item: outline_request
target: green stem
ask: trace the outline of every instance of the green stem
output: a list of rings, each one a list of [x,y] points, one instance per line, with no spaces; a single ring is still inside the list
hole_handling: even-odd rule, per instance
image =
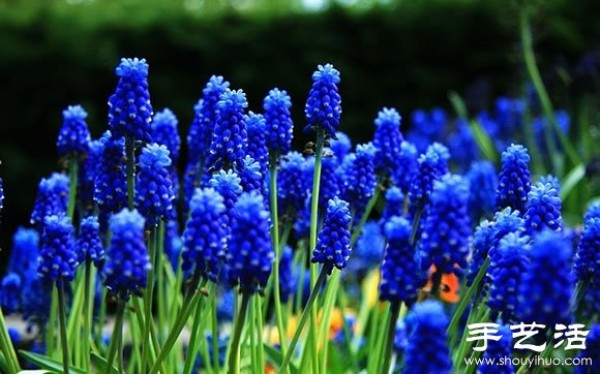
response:
[[[566,136],[558,126],[554,113],[553,106],[540,74],[536,61],[535,54],[533,48],[533,40],[529,20],[529,9],[524,5],[520,13],[520,23],[522,46],[525,64],[533,84],[539,97],[544,114],[551,128],[546,127],[545,133],[549,154],[552,160],[554,172],[558,172],[558,164],[553,156],[557,154],[552,132],[554,132],[558,137],[564,150],[565,150],[573,165],[579,165],[580,159],[576,151],[569,142]]]
[[[264,371],[265,365],[264,351],[263,336],[263,332],[264,328],[263,323],[263,317],[261,305],[261,300],[255,296],[254,303],[255,317],[258,340],[257,344],[258,362],[261,372]],[[284,347],[284,343],[279,346]]]
[[[108,352],[106,369],[105,370],[105,374],[111,374],[113,369],[113,363],[116,355],[119,348],[119,343],[121,340],[123,323],[123,319],[125,307],[125,302],[119,294],[118,301],[118,305],[116,315],[115,324],[113,328],[113,332],[111,338]]]
[[[184,369],[183,373],[188,374],[192,372],[198,350],[199,342],[200,339],[203,339],[202,334],[203,328],[201,331],[201,322],[203,313],[203,304],[199,302],[196,305],[194,317],[192,327],[192,331],[188,345],[188,352],[185,361]],[[209,363],[207,361],[207,366]]]
[[[158,288],[157,292],[158,300],[157,298],[158,318],[158,337],[160,343],[164,342],[164,335],[165,319],[167,315],[166,309],[167,305],[165,292],[164,269],[163,265],[164,261],[164,251],[165,229],[165,222],[161,220],[158,227],[158,241],[156,249],[156,268],[155,270],[157,279],[156,283]]]
[[[210,296],[212,318],[211,319],[212,347],[212,353],[213,367],[216,373],[220,372],[219,351],[219,335],[218,328],[217,307],[216,292],[212,292]]]
[[[92,272],[90,259],[86,259],[85,263],[84,284],[84,318],[83,337],[82,346],[83,356],[82,358],[84,371],[88,371],[89,367],[90,353],[91,325],[92,314],[91,307],[92,297],[91,278]]]
[[[317,280],[312,289],[306,306],[303,311],[295,332],[281,366],[281,370],[285,370],[290,362],[292,352],[294,352],[295,348],[303,329],[311,310],[314,303],[317,298],[320,289],[326,280],[329,268],[326,264],[322,269]]]
[[[58,306],[58,291],[56,287],[52,287],[51,303],[50,308],[50,312],[48,322],[48,329],[46,333],[46,351],[48,356],[55,359],[55,322],[57,318]]]
[[[77,189],[78,169],[78,164],[77,160],[74,156],[73,158],[69,160],[69,177],[70,181],[69,190],[69,196],[67,212],[69,218],[73,219],[76,202]]]
[[[387,337],[385,350],[384,359],[380,372],[383,374],[386,374],[390,372],[390,368],[392,356],[393,347],[395,335],[396,323],[399,315],[400,309],[400,302],[391,302],[391,310],[389,323],[387,333]]]
[[[105,287],[102,287],[102,296],[100,305],[100,309],[98,315],[98,322],[96,328],[96,337],[95,335],[96,342],[96,346],[98,347],[99,351],[103,345],[103,330],[106,313],[106,297],[107,291]]]
[[[154,280],[154,276],[157,270],[156,258],[157,258],[156,250],[158,233],[157,227],[155,225],[151,238],[150,236],[149,245],[150,259],[152,266],[148,273],[147,288],[144,297],[144,330],[142,344],[142,372],[145,374],[149,359],[149,347],[151,343],[151,330],[153,322],[152,308],[153,302]]]
[[[311,199],[310,227],[309,244],[309,256],[316,247],[317,238],[318,216],[318,209],[320,186],[322,163],[322,158],[325,136],[324,129],[317,129],[315,157],[312,192]],[[318,353],[317,338],[316,334],[317,330],[317,307],[316,304],[310,308],[311,326],[309,333],[309,340],[311,352],[313,373],[318,374]],[[313,263],[310,267],[311,285],[314,285],[316,281],[317,265]],[[284,364],[282,367],[286,367]]]
[[[231,348],[229,357],[228,361],[229,365],[228,373],[233,374],[240,374],[240,344],[241,336],[246,317],[248,306],[251,296],[250,294],[244,292],[242,293],[240,309],[235,322],[235,326],[231,340]]]
[[[135,148],[133,139],[126,139],[126,152],[127,162],[126,169],[127,175],[128,197],[128,206],[131,211],[134,207],[135,181]]]
[[[57,280],[56,285],[58,296],[59,320],[62,355],[64,373],[67,374],[69,373],[69,356],[67,336],[66,315],[66,307],[63,280]]]
[[[4,355],[5,360],[9,370],[9,374],[15,374],[20,371],[18,360],[12,343],[9,336],[7,326],[3,314],[1,307],[0,309],[0,349]]]
[[[272,240],[276,255],[273,268],[274,292],[274,301],[277,327],[282,355],[286,354],[285,347],[285,329],[282,310],[280,292],[280,283],[279,274],[280,268],[281,249],[279,243],[278,205],[277,190],[277,177],[278,153],[276,152],[270,156],[270,195],[271,217],[273,223],[272,234]]]
[[[167,357],[173,347],[185,325],[190,315],[198,303],[200,303],[203,298],[199,292],[192,292],[192,297],[189,296],[184,300],[182,308],[171,330],[150,371],[150,374],[158,373],[161,367],[162,363]],[[201,288],[205,285],[207,281],[203,281]]]

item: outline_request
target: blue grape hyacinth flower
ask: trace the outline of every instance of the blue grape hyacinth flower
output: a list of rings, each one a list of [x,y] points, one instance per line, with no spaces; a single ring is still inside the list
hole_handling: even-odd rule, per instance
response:
[[[403,137],[400,129],[401,121],[401,117],[397,110],[393,108],[384,108],[379,112],[375,122],[376,129],[374,134],[373,143],[376,150],[375,161],[377,171],[389,174],[393,173],[397,169],[401,150],[401,145],[403,141]]]
[[[346,155],[350,153],[352,148],[352,144],[350,139],[347,134],[344,133],[337,130],[336,134],[336,138],[330,140],[330,148],[333,153],[334,157],[338,159],[339,164],[343,160]]]
[[[205,167],[205,172],[211,172],[222,168],[235,167],[243,162],[244,156],[245,158],[248,139],[246,127],[244,120],[245,110],[248,105],[245,93],[241,90],[231,90],[227,89],[220,97],[217,106],[217,120],[215,125],[206,166]]]
[[[248,136],[248,140],[247,155],[258,162],[260,166],[262,175],[267,176],[268,174],[268,168],[269,156],[266,138],[266,131],[267,131],[265,119],[263,115],[254,113],[251,111],[245,116],[245,120]]]
[[[333,138],[339,125],[342,110],[341,103],[341,98],[337,86],[340,82],[340,72],[330,64],[319,65],[317,70],[313,73],[312,78],[313,82],[305,108],[305,112],[307,123],[304,131],[322,129]]]
[[[93,213],[95,206],[94,196],[95,186],[95,181],[99,163],[100,164],[106,141],[110,138],[110,132],[106,132],[100,139],[90,140],[87,156],[81,165],[79,172],[79,178],[78,182],[79,186],[79,198],[84,209],[85,209],[85,215]]]
[[[462,269],[466,269],[469,252],[469,243],[471,235],[471,224],[467,209],[468,193],[468,185],[460,176],[449,175],[435,182],[430,198],[429,209],[422,226],[422,231],[420,246],[422,271],[428,269],[432,263],[439,272],[446,273],[456,272],[459,276]]]
[[[270,90],[263,103],[264,117],[266,123],[267,137],[267,145],[270,151],[282,154],[290,151],[293,134],[293,124],[290,109],[292,105],[291,99],[285,90],[274,89]]]
[[[392,217],[385,224],[384,230],[387,241],[387,245],[385,251],[385,258],[381,270],[380,299],[395,302],[406,302],[409,306],[416,300],[418,288],[418,268],[415,258],[415,252],[413,247],[410,242],[410,238],[412,230],[412,225],[405,217]]]
[[[375,173],[375,160],[376,148],[370,143],[358,145],[357,147],[354,160],[347,176],[347,190],[346,194],[351,202],[359,206],[365,205],[374,194],[377,186],[377,181]]]
[[[154,143],[148,145],[143,148],[139,161],[139,166],[140,170],[137,176],[135,199],[135,205],[138,210],[146,219],[146,224],[150,227],[156,226],[161,219],[166,220],[171,219],[175,217],[175,209],[173,204],[175,199],[175,195],[169,169],[172,163],[170,158],[168,149],[163,145]]]
[[[189,130],[187,139],[189,158],[192,163],[196,163],[206,159],[210,148],[213,134],[217,119],[218,110],[217,105],[222,94],[228,89],[230,84],[221,76],[212,75],[209,79],[202,91],[202,96],[195,108],[195,115]]]
[[[115,71],[119,79],[115,92],[111,95],[108,102],[109,108],[108,123],[112,133],[117,137],[125,137],[132,140],[146,143],[151,141],[151,131],[150,124],[153,110],[152,108],[148,86],[148,71],[149,67],[145,59],[132,58],[123,58]]]
[[[270,235],[269,213],[265,208],[263,197],[259,194],[253,192],[242,194],[234,206],[231,225],[231,237],[229,241],[228,265],[229,271],[229,281],[233,284],[239,284],[242,293],[252,294],[256,292],[262,292],[266,286],[272,267],[272,262],[275,256]]]
[[[426,152],[419,157],[418,162],[418,172],[413,179],[410,186],[409,197],[412,206],[419,205],[425,205],[428,201],[435,182],[448,173],[448,162],[450,155],[446,147],[438,143],[435,143],[428,147]]]
[[[317,237],[317,244],[313,252],[311,262],[323,264],[330,275],[334,266],[341,270],[345,267],[349,257],[351,249],[350,242],[350,230],[349,225],[351,221],[351,216],[348,203],[336,197],[332,198],[334,199],[329,200],[323,226]]]
[[[440,302],[429,300],[415,305],[407,317],[406,323],[409,334],[407,347],[405,353],[404,374],[421,373],[442,374],[451,372],[451,366],[450,353],[447,344],[446,329],[448,325],[449,321]]]
[[[285,303],[289,301],[295,294],[298,283],[298,279],[293,260],[293,249],[287,245],[282,250],[279,269],[280,287],[280,300]]]
[[[32,267],[32,263],[31,259],[37,259],[39,251],[39,244],[40,240],[38,232],[36,230],[19,227],[13,236],[13,244],[9,259],[8,272],[14,272],[18,274],[23,278]]]
[[[230,170],[226,171],[220,170],[219,173],[215,174],[209,182],[209,186],[213,188],[224,198],[224,202],[227,212],[230,212],[233,208],[239,197],[243,193],[243,189],[241,185],[241,179],[237,174]],[[226,215],[230,217],[230,213]],[[228,218],[227,222],[229,222]]]
[[[52,215],[46,217],[42,237],[42,245],[39,253],[38,262],[38,273],[43,279],[54,282],[71,281],[74,277],[76,268],[78,264],[77,255],[75,251],[75,242],[74,229],[71,222],[71,219],[63,215]]]
[[[562,214],[561,216],[562,201],[556,188],[549,184],[535,183],[528,195],[527,206],[524,216],[526,230],[530,236],[545,229],[549,229],[557,231],[562,230]]]
[[[576,367],[574,373],[577,374],[592,374],[600,372],[600,324],[594,323],[591,327],[587,336],[585,342],[586,347],[584,351],[580,353],[577,357],[581,359],[587,359],[591,360],[591,365],[581,365]]]
[[[396,169],[392,171],[391,178],[394,184],[401,188],[406,195],[409,192],[412,181],[418,173],[419,169],[417,148],[412,144],[406,141],[403,141],[400,146],[400,152],[398,156],[398,160],[396,165]]]
[[[385,204],[384,209],[382,213],[382,222],[384,223],[392,217],[395,216],[403,216],[405,196],[400,188],[395,186],[391,186],[393,187],[388,188],[385,194]]]
[[[89,145],[91,140],[88,126],[85,120],[87,116],[87,113],[81,106],[78,105],[74,106],[70,106],[63,111],[63,124],[59,132],[57,143],[57,145],[59,156],[73,155],[80,156],[88,153]]]
[[[151,125],[152,135],[152,141],[160,145],[164,145],[168,149],[170,157],[174,166],[177,164],[179,160],[181,144],[181,139],[178,132],[178,119],[170,109],[166,108],[154,115]]]
[[[147,274],[151,267],[149,255],[144,242],[144,232],[145,220],[137,210],[129,210],[125,208],[111,217],[110,222],[110,230],[112,234],[110,245],[106,252],[106,261],[101,271],[104,279],[104,283],[110,292],[118,294],[127,299],[129,294],[140,295],[147,284]]]
[[[105,253],[100,234],[100,225],[96,216],[90,216],[83,219],[80,224],[80,229],[77,244],[78,261],[82,263],[87,260],[92,261],[97,268],[100,268],[104,260]]]
[[[572,253],[572,243],[560,233],[549,230],[544,230],[535,237],[529,256],[531,260],[528,271],[523,274],[521,286],[519,287],[518,302],[519,306],[517,316],[519,320],[527,323],[532,321],[550,326],[557,324],[568,324],[571,317],[569,303],[573,294],[574,282],[572,274],[567,268],[570,264]]]
[[[499,210],[510,207],[523,213],[526,211],[527,198],[531,188],[531,179],[529,167],[530,157],[526,148],[521,145],[513,144],[502,153],[502,168],[498,178],[498,187],[496,201],[496,205]]]
[[[523,275],[527,272],[529,265],[528,253],[530,249],[529,244],[529,238],[525,236],[521,236],[517,233],[508,233],[500,242],[497,255],[497,259],[489,266],[488,273],[490,274],[491,284],[489,294],[488,305],[492,312],[491,320],[494,320],[500,314],[503,321],[507,323],[516,322],[516,314],[518,310],[518,301],[519,289]]]
[[[259,163],[247,155],[244,159],[243,165],[239,169],[239,176],[241,180],[241,185],[244,192],[256,191],[264,195],[265,189],[265,181],[264,177],[261,172],[261,167]]]
[[[299,152],[293,151],[281,157],[281,166],[278,175],[278,195],[280,200],[280,204],[282,212],[293,210],[297,212],[301,212],[307,197],[308,191],[303,183],[299,183],[304,177],[307,168],[307,164],[305,158]]]
[[[222,262],[226,254],[226,238],[227,232],[225,228],[226,220],[224,199],[218,192],[211,188],[197,189],[190,203],[190,215],[185,227],[183,234],[182,261],[182,269],[188,276],[195,273],[213,282],[217,281]]]
[[[493,214],[495,208],[497,184],[497,177],[494,165],[488,161],[476,161],[471,163],[470,167],[466,175],[469,182],[470,189],[469,198],[469,210],[473,219],[477,222],[483,217],[487,217]]]
[[[22,285],[21,284],[21,277],[17,273],[11,272],[5,275],[2,279],[0,283],[0,307],[4,313],[8,315],[17,312],[20,308],[20,297]]]
[[[591,215],[584,221],[583,231],[577,247],[577,251],[575,256],[574,265],[575,274],[578,281],[590,281],[595,279],[600,282],[600,217],[596,217]]]
[[[471,260],[469,263],[466,277],[467,281],[467,286],[471,286],[484,263],[488,255],[489,250],[494,244],[495,231],[494,224],[489,222],[488,220],[483,220],[477,227],[473,235],[472,246],[473,250],[472,251]]]
[[[488,347],[483,354],[483,362],[479,366],[477,370],[478,374],[515,374],[515,368],[510,360],[512,357],[512,332],[507,325],[503,325],[498,328],[498,332],[494,335],[500,336],[500,340],[490,339],[488,343]],[[500,365],[501,360],[504,361],[504,365]]]
[[[127,203],[127,189],[125,157],[125,142],[123,138],[115,138],[111,135],[105,142],[104,149],[97,167],[95,178],[95,182],[94,199],[97,204],[101,214],[106,216],[110,213],[116,212],[123,208]]]
[[[54,173],[48,178],[44,178],[40,181],[36,198],[30,221],[32,225],[34,225],[40,229],[43,228],[45,218],[52,215],[58,215],[67,211],[69,188],[70,183],[68,177],[61,173]]]
[[[367,271],[380,265],[384,257],[385,246],[386,242],[381,225],[373,220],[365,223],[353,249],[352,254],[348,262],[349,271],[344,275],[354,275],[360,280]]]

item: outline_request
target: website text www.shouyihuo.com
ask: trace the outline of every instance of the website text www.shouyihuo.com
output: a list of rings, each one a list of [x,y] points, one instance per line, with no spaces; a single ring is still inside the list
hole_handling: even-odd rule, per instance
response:
[[[506,356],[502,357],[478,357],[476,358],[472,357],[464,359],[465,364],[469,366],[473,365],[477,366],[486,365],[506,366],[511,364],[516,367],[524,366],[528,367],[537,366],[549,367],[570,366],[592,366],[593,363],[592,358],[588,357],[559,358],[555,357],[543,357],[539,356],[527,357],[513,357]]]

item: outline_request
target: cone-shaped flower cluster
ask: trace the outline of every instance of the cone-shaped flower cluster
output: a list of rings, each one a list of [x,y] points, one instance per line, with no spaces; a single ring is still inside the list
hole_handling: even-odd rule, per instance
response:
[[[219,173],[215,174],[209,182],[209,186],[215,189],[223,198],[227,213],[227,217],[231,216],[231,211],[243,191],[241,184],[241,178],[235,173],[230,170],[226,172],[220,169]],[[227,222],[228,224],[230,220],[228,217]]]
[[[515,374],[515,369],[510,360],[506,358],[512,358],[512,332],[508,326],[503,325],[499,327],[498,331],[496,335],[502,337],[498,340],[492,339],[488,340],[488,347],[483,355],[483,363],[478,368],[478,374]],[[503,360],[505,364],[501,365],[499,360]]]
[[[175,217],[175,212],[173,204],[175,197],[173,186],[168,168],[171,164],[168,150],[164,145],[160,145],[153,143],[143,148],[139,162],[140,170],[137,176],[135,199],[136,206],[139,211],[146,219],[146,223],[150,226],[157,225],[160,219],[168,220]]]
[[[106,131],[104,135],[98,139],[90,141],[89,148],[87,156],[81,166],[80,170],[78,183],[80,198],[81,202],[87,213],[91,213],[93,210],[95,205],[94,196],[96,175],[97,177],[98,166],[101,162],[106,142],[110,137],[110,132]]]
[[[78,261],[81,263],[87,259],[93,262],[96,267],[100,268],[104,259],[105,253],[100,236],[100,226],[97,217],[92,216],[85,218],[81,221],[79,234],[77,242],[77,249]]]
[[[340,76],[340,72],[330,64],[318,65],[318,70],[313,73],[312,77],[313,83],[306,103],[305,112],[307,123],[305,130],[316,130],[320,128],[324,129],[326,134],[334,137],[338,127],[342,110],[341,103],[341,98],[339,94],[337,85],[341,81]]]
[[[376,148],[370,143],[358,145],[357,147],[354,160],[345,181],[347,184],[346,195],[350,201],[360,206],[365,205],[374,194],[377,183],[375,172],[375,156]]]
[[[508,233],[500,242],[497,254],[497,258],[489,268],[488,273],[490,274],[491,286],[489,293],[488,305],[492,311],[492,320],[501,313],[501,317],[503,321],[508,323],[516,321],[516,314],[518,306],[518,292],[523,274],[527,272],[529,265],[528,253],[529,251],[528,237],[523,237],[516,233]]]
[[[409,192],[412,181],[419,171],[418,155],[416,147],[412,144],[404,140],[401,144],[396,169],[392,171],[392,181],[401,188],[404,193],[408,193]]]
[[[518,298],[518,317],[520,321],[541,323],[546,325],[553,326],[558,323],[565,324],[570,323],[570,312],[567,301],[571,300],[574,283],[573,276],[567,268],[571,260],[572,253],[571,242],[560,233],[546,230],[536,236],[530,254],[530,265],[528,271],[523,276]]]
[[[274,256],[274,252],[270,235],[269,212],[265,209],[262,196],[256,193],[243,193],[234,206],[231,225],[231,237],[229,241],[228,265],[229,271],[228,281],[233,284],[239,284],[241,292],[252,294],[265,288],[269,277]]]
[[[70,106],[65,110],[63,112],[63,124],[58,136],[57,145],[59,156],[72,155],[79,155],[87,154],[89,148],[90,136],[87,124],[85,120],[87,116],[87,113],[81,106],[78,105],[74,106]]]
[[[484,263],[488,255],[489,250],[494,242],[494,237],[495,233],[493,224],[486,220],[483,220],[475,230],[473,235],[472,246],[473,249],[471,259],[469,263],[467,274],[467,285],[471,286]]]
[[[245,156],[243,164],[239,171],[239,176],[241,181],[241,185],[244,192],[256,191],[262,194],[264,189],[265,184],[265,180],[261,172],[261,168],[258,162],[253,159],[249,156]]]
[[[67,209],[69,189],[69,180],[66,175],[59,173],[54,173],[48,178],[43,178],[39,183],[37,195],[33,210],[31,216],[31,223],[39,228],[43,227],[45,217],[53,215],[65,214]]]
[[[350,139],[347,134],[344,133],[337,130],[336,135],[336,139],[330,139],[330,148],[334,155],[338,160],[338,162],[342,162],[339,160],[343,160],[346,155],[350,153],[352,148],[352,144]]]
[[[217,119],[217,104],[221,95],[228,89],[230,83],[221,76],[216,76],[212,75],[202,92],[202,97],[195,108],[195,116],[189,130],[187,139],[190,163],[195,164],[200,161],[206,159],[211,144],[213,133]]]
[[[477,161],[472,163],[466,175],[470,185],[469,202],[469,210],[473,219],[477,221],[482,217],[487,217],[494,213],[495,208],[497,184],[497,178],[494,166],[490,161]]]
[[[405,197],[402,191],[399,187],[392,186],[386,191],[385,196],[385,206],[382,215],[382,220],[384,223],[392,217],[395,216],[402,216],[403,214]]]
[[[111,136],[105,143],[103,152],[96,172],[94,198],[100,210],[101,214],[105,215],[119,211],[123,207],[127,204],[127,187],[126,176],[125,153],[125,142],[123,138],[115,138]]]
[[[297,213],[303,209],[308,193],[303,183],[300,183],[306,172],[306,162],[304,158],[300,153],[293,151],[282,157],[281,168],[278,174],[278,196],[280,200],[281,211],[285,212],[290,209],[294,209]]]
[[[562,202],[558,194],[558,190],[551,184],[536,183],[528,194],[527,209],[524,215],[526,230],[530,236],[545,229],[549,229],[559,231],[562,229],[562,219],[561,212]]]
[[[216,283],[220,268],[220,263],[225,259],[226,249],[226,235],[225,224],[226,220],[224,200],[222,196],[212,188],[197,189],[190,204],[190,216],[186,224],[183,236],[182,261],[182,270],[187,274],[197,273],[203,277]]]
[[[270,90],[263,103],[264,117],[266,123],[267,137],[267,146],[271,152],[286,153],[290,151],[291,147],[291,142],[293,135],[293,125],[291,117],[290,109],[292,105],[290,97],[285,90],[274,89]]]
[[[78,263],[75,251],[75,244],[74,229],[69,218],[63,215],[46,216],[42,238],[42,245],[39,253],[38,268],[38,273],[42,278],[53,282],[68,281],[73,280]]]
[[[150,123],[152,115],[152,108],[148,86],[148,71],[149,67],[145,60],[136,58],[130,59],[124,58],[116,69],[116,75],[120,78],[115,91],[108,100],[109,110],[108,123],[112,133],[117,137],[126,137],[137,141],[148,142],[151,140],[151,134]]]
[[[449,350],[447,345],[446,330],[448,323],[448,318],[445,314],[442,304],[436,301],[427,301],[415,305],[407,317],[406,323],[409,331],[408,345],[406,349],[404,367],[404,374],[421,373],[449,373],[451,370],[451,364]]]
[[[166,108],[161,111],[156,113],[153,118],[151,125],[152,135],[152,141],[167,148],[169,152],[169,156],[173,164],[177,164],[179,159],[181,144],[181,140],[178,131],[178,120],[173,112],[170,109]]]
[[[412,225],[404,217],[392,217],[385,225],[384,231],[388,243],[385,252],[385,257],[381,271],[380,299],[395,302],[405,302],[410,305],[416,299],[418,286],[418,267],[415,260],[415,252],[410,242],[410,238],[412,229]]]
[[[522,213],[526,211],[526,207],[528,194],[531,188],[531,180],[529,168],[530,157],[525,147],[513,144],[502,153],[502,168],[498,179],[498,187],[496,199],[496,205],[499,210],[509,207]]]
[[[426,152],[419,157],[418,162],[418,172],[413,179],[411,183],[409,197],[412,205],[419,204],[427,204],[430,195],[436,180],[438,180],[448,172],[448,161],[450,156],[446,147],[438,143],[435,143],[428,147]]]
[[[28,269],[32,268],[32,259],[36,259],[38,257],[39,247],[39,235],[36,230],[19,227],[13,237],[13,244],[8,267],[8,271],[17,273],[23,278],[26,274]]]
[[[469,239],[471,235],[470,219],[467,212],[468,186],[459,176],[449,175],[436,182],[430,197],[430,205],[422,227],[423,229],[420,244],[423,270],[428,269],[431,264],[435,265],[438,270],[444,273],[456,272],[460,274],[459,269],[465,269],[467,265],[467,259],[469,252]]]
[[[214,168],[218,169],[241,165],[245,156],[246,152],[248,138],[244,118],[244,112],[248,105],[245,93],[241,90],[234,91],[230,90],[226,90],[220,97],[217,105],[218,115],[211,141],[210,152],[205,170],[210,173]]]
[[[129,294],[140,295],[147,283],[147,273],[151,268],[150,259],[144,241],[144,233],[145,219],[135,210],[131,211],[127,209],[124,209],[110,218],[110,230],[112,234],[110,245],[106,252],[106,261],[102,269],[102,273],[106,287],[112,292],[127,298]]]
[[[261,168],[261,174],[266,177],[268,174],[268,165],[269,157],[266,139],[266,123],[263,115],[254,113],[250,111],[245,117],[244,122],[245,120],[248,136],[247,156],[249,156],[258,162]]]
[[[596,280],[600,286],[600,217],[595,217],[589,209],[584,222],[584,228],[577,249],[574,265],[575,273],[579,281],[585,281]]]
[[[10,314],[14,313],[18,311],[20,307],[21,278],[17,273],[10,272],[1,279],[0,286],[0,307],[3,313]]]
[[[323,227],[318,235],[317,242],[311,261],[314,263],[323,263],[330,274],[334,266],[341,270],[345,267],[351,251],[349,225],[351,221],[351,217],[348,203],[336,197],[329,200],[324,222]]]
[[[379,112],[375,122],[376,129],[374,134],[373,143],[376,149],[375,161],[376,167],[379,172],[390,173],[394,172],[397,168],[403,137],[400,130],[401,117],[397,110],[393,108],[384,108]]]
[[[293,251],[291,247],[286,245],[282,250],[279,268],[280,296],[281,302],[287,302],[294,294],[297,287],[298,281],[297,275],[294,271],[293,255]]]

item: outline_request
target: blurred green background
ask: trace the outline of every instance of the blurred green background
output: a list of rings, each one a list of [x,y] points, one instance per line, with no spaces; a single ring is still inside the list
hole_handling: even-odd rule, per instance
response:
[[[432,0],[379,1],[375,0],[294,0],[229,1],[209,0],[95,0],[0,0],[0,174],[4,179],[5,203],[0,230],[0,247],[7,249],[16,226],[28,223],[38,181],[59,167],[54,141],[62,121],[61,112],[67,105],[82,104],[89,113],[88,121],[93,136],[97,137],[106,129],[107,99],[116,84],[114,69],[121,57],[145,57],[150,65],[150,88],[155,111],[169,106],[178,116],[182,135],[186,134],[193,112],[192,108],[210,74],[223,74],[235,87],[246,90],[252,111],[261,111],[262,97],[274,86],[285,89],[292,95],[297,147],[307,139],[302,135],[304,102],[311,83],[310,76],[318,63],[332,62],[342,72],[343,130],[357,141],[366,141],[372,134],[372,120],[382,106],[395,106],[403,113],[405,129],[410,126],[410,111],[420,107],[442,106],[451,111],[447,97],[451,89],[461,94],[473,112],[489,105],[497,95],[522,96],[526,82],[520,50],[516,1]],[[598,50],[600,39],[600,2],[596,0],[549,0],[536,3],[533,24],[536,53],[546,82],[557,105],[568,108],[576,102],[578,87],[574,72],[580,59],[588,53]]]

